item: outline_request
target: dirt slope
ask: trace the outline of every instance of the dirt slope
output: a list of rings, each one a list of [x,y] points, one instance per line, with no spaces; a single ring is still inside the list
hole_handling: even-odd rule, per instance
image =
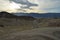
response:
[[[60,28],[60,27],[55,27],[57,28],[53,27],[52,28],[50,27],[45,28],[47,27],[43,28],[40,28],[29,30],[18,32],[14,32],[7,34],[6,34],[2,36],[0,36],[0,40],[60,40],[60,30],[59,32]]]

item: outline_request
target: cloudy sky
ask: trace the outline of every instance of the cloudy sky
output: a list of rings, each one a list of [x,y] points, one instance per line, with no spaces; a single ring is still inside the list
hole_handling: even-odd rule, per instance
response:
[[[60,0],[0,0],[0,11],[15,12],[24,12],[31,13],[29,12],[40,13],[60,13]]]

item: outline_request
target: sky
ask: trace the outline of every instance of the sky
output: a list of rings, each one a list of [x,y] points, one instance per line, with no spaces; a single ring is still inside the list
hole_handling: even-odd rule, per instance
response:
[[[60,0],[0,0],[0,11],[15,12],[19,12],[28,13],[60,13]]]

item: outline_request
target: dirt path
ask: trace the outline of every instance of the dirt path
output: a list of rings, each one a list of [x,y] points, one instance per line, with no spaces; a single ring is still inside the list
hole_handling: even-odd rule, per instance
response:
[[[3,35],[1,38],[0,36],[0,40],[60,40],[60,27],[53,28],[52,26],[52,28],[50,27],[45,28],[47,27],[43,28],[40,28],[29,30],[24,31],[20,32],[14,32],[9,34]]]

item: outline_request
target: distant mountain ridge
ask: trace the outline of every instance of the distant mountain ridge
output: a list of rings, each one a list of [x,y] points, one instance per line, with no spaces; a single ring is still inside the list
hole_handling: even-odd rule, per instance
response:
[[[0,12],[0,17],[11,18],[19,18],[24,19],[22,18],[26,19],[33,18],[31,19],[36,18],[60,18],[60,13],[40,13],[42,14],[36,13],[10,13],[6,12],[2,11],[4,12]]]
[[[11,13],[10,13],[3,11],[1,12],[0,13],[0,18],[14,18],[19,19],[30,20],[34,20],[35,18],[31,16],[18,16]]]
[[[21,16],[31,16],[37,18],[60,18],[60,13],[40,13],[42,14],[34,13],[28,13],[30,14],[26,13],[14,13],[14,15]]]
[[[0,19],[1,17],[6,18],[13,18],[17,17],[17,16],[4,11],[3,11],[1,12],[0,13]]]

